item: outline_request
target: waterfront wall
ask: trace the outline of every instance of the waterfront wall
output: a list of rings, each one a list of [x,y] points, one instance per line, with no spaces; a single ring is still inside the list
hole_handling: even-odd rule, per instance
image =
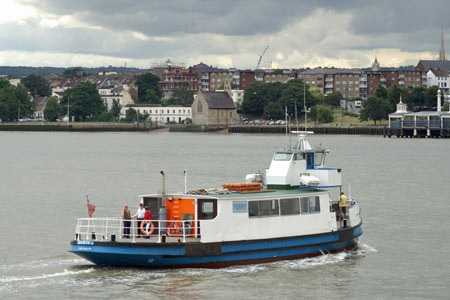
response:
[[[15,124],[9,123],[7,124],[0,124],[0,131],[66,131],[89,132],[97,132],[132,131],[148,131],[160,128],[157,124],[143,123],[136,124],[130,123],[88,123],[58,124],[42,124],[38,123],[34,124]]]
[[[336,134],[359,135],[386,135],[386,128],[382,127],[307,127],[307,131],[312,131],[317,134]],[[228,128],[229,133],[265,133],[286,134],[286,127],[282,126],[269,126],[265,125],[259,126],[253,126],[255,125],[247,126],[244,125],[240,126],[233,126]],[[290,130],[293,131],[297,131],[296,127],[291,127]],[[306,128],[300,126],[298,130],[302,131]]]

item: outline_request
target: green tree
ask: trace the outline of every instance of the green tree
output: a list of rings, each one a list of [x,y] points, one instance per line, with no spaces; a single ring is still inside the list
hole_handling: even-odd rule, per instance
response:
[[[138,121],[137,112],[138,114],[137,110],[133,109],[134,108],[130,108],[125,111],[126,115],[124,120],[127,121]],[[145,121],[147,118],[148,120],[149,114],[146,112],[144,112],[144,114],[139,113],[139,122]]]
[[[168,105],[181,105],[186,107],[190,107],[194,100],[193,94],[194,95],[193,91],[191,91],[183,88],[181,89],[175,89],[172,94],[172,95],[167,102]]]
[[[442,108],[441,111],[447,111],[448,113],[449,109],[449,106],[450,102],[445,102],[445,103]]]
[[[321,90],[317,87],[310,87],[309,90],[313,98],[315,99],[316,103],[320,103],[324,101],[325,97],[325,96]]]
[[[311,107],[315,105],[315,100],[309,91],[309,86],[305,85],[302,81],[296,79],[287,82],[283,87],[282,93],[281,97],[279,101],[282,106],[288,106],[288,113],[293,114],[295,113],[295,105],[297,105],[297,114],[300,114],[303,109],[304,111],[304,95],[305,97],[306,107]],[[306,89],[304,94],[304,88]]]
[[[135,109],[131,108],[127,109],[125,113],[125,117],[124,120],[127,121],[137,121],[137,111]]]
[[[0,121],[7,120],[9,119],[9,107],[6,103],[0,102]]]
[[[405,103],[412,109],[422,110],[423,107],[425,103],[425,91],[426,91],[425,87],[420,86],[418,87],[409,87],[405,93]]]
[[[339,92],[334,92],[325,96],[324,102],[328,105],[334,107],[340,107],[340,102],[343,98],[342,94]]]
[[[27,88],[22,84],[18,84],[17,87],[9,84],[8,85],[4,85],[4,87],[0,89],[0,103],[3,103],[1,110],[2,110],[2,120],[16,120],[25,116],[31,117],[32,113],[34,112],[35,106],[29,93]]]
[[[44,118],[49,121],[55,121],[64,115],[64,111],[63,107],[59,104],[58,99],[55,97],[51,97],[45,106],[44,111]]]
[[[326,105],[315,105],[317,106],[312,107],[310,115],[313,120],[317,123],[317,122],[322,123],[330,123],[334,122],[334,117],[333,110],[330,106]]]
[[[278,102],[269,102],[264,108],[264,113],[263,115],[264,119],[269,120],[276,120],[283,119],[284,117],[284,113],[282,105]]]
[[[277,83],[254,82],[245,90],[244,94],[244,98],[241,106],[243,113],[250,114],[257,114],[261,115],[264,111],[264,107],[270,102],[276,102],[280,99],[282,90],[282,83]]]
[[[383,99],[387,99],[388,95],[388,92],[386,88],[380,84],[379,84],[376,90],[375,91],[375,96],[376,96]]]
[[[115,118],[119,118],[120,116],[121,111],[122,107],[119,102],[120,101],[114,100],[113,101],[112,106],[110,110],[110,111]]]
[[[394,112],[396,109],[396,105],[399,103],[400,99],[401,94],[402,96],[403,90],[403,89],[396,84],[395,84],[389,88],[387,92],[387,99],[389,100],[391,107],[390,111],[388,112]]]
[[[84,121],[88,119],[92,119],[101,114],[106,108],[101,98],[95,85],[91,83],[87,82],[81,82],[71,88],[66,90],[62,99],[61,104],[65,109],[69,103],[69,110],[70,116],[74,116],[76,121]]]
[[[98,116],[97,121],[100,122],[111,122],[115,121],[115,117],[112,113],[107,111],[104,111]]]
[[[360,118],[362,121],[366,121],[370,119],[374,121],[375,125],[378,120],[387,119],[389,111],[391,110],[391,106],[390,102],[386,99],[381,98],[377,96],[371,96],[366,100],[362,102],[362,108],[360,114]]]
[[[136,80],[135,84],[138,88],[138,97],[139,103],[155,103],[157,99],[160,102],[162,95],[159,85],[160,78],[152,73],[147,72],[138,76]],[[150,92],[151,95],[147,96]],[[153,102],[147,102],[149,101],[155,101]]]
[[[33,96],[34,96],[38,95],[42,97],[51,95],[51,89],[48,83],[45,79],[40,76],[34,75],[29,75],[23,79],[22,78],[21,83],[25,85]]]
[[[82,77],[86,75],[85,71],[80,67],[73,67],[65,69],[62,75],[67,78],[69,78]]]
[[[0,89],[4,88],[4,87],[12,85],[8,82],[10,81],[0,79]]]
[[[437,100],[438,86],[432,86],[425,89],[424,96],[425,98],[424,105],[431,108],[437,106]],[[442,93],[441,102],[443,98],[444,98]]]

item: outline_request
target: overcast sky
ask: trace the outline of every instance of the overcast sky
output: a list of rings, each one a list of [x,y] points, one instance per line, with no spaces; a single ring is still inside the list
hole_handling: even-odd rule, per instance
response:
[[[96,67],[112,65],[148,68],[153,63],[163,62],[169,58],[173,61],[192,65],[201,62],[220,67],[255,68],[260,54],[270,45],[261,62],[261,67],[284,68],[294,68],[323,66],[348,67],[368,67],[376,55],[382,66],[416,65],[419,59],[436,59],[439,53],[441,34],[443,28],[445,43],[450,46],[450,33],[450,0],[379,0],[375,1],[355,0],[248,0],[92,0],[2,0],[0,14],[0,65],[49,66],[65,67],[74,66]]]

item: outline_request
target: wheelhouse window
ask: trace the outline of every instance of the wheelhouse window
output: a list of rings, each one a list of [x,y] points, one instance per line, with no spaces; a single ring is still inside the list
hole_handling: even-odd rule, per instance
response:
[[[288,199],[280,199],[280,213],[282,216],[285,215],[295,215],[300,214],[299,199],[297,198],[290,198]]]
[[[285,153],[279,152],[281,153],[276,153],[274,157],[274,160],[277,161],[287,161],[291,160],[292,154],[293,153]]]
[[[301,213],[303,214],[320,213],[320,203],[319,196],[315,196],[313,197],[303,197],[300,199],[301,205]]]
[[[315,161],[314,159],[315,166],[320,166],[322,163],[322,161],[324,154],[319,152],[316,152],[315,155]]]
[[[294,160],[304,160],[306,156],[306,154],[304,153],[295,153],[294,156]]]
[[[249,217],[262,217],[275,216],[279,216],[279,205],[278,200],[261,200],[257,201],[249,201]]]

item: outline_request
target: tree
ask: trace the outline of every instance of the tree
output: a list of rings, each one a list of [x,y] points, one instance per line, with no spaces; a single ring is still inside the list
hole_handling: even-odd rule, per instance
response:
[[[64,115],[64,111],[63,107],[59,104],[58,99],[55,97],[51,97],[45,106],[44,111],[44,118],[49,121],[55,121]]]
[[[377,96],[370,96],[367,100],[363,101],[362,106],[363,106],[360,113],[360,120],[365,121],[370,119],[374,121],[376,126],[376,122],[383,119],[387,119],[387,116],[391,108],[390,102],[386,99],[381,98]]]
[[[425,106],[430,107],[430,108],[433,107],[437,106],[437,100],[438,86],[431,86],[426,89],[424,93],[425,100],[424,102]],[[442,93],[441,102],[443,98],[444,98],[444,95]]]
[[[0,121],[4,120],[8,120],[9,116],[9,106],[5,103],[0,102]]]
[[[172,94],[172,95],[167,102],[168,105],[181,105],[186,107],[190,107],[192,104],[194,100],[193,93],[194,92],[183,88],[180,89],[175,89]]]
[[[110,112],[106,111],[104,111],[98,116],[97,121],[100,122],[113,122],[115,119],[114,115]]]
[[[442,107],[441,111],[449,111],[449,106],[450,102],[445,102],[444,106]]]
[[[317,102],[319,103],[324,101],[325,97],[325,96],[321,90],[317,87],[310,87],[309,90],[313,98],[314,98],[317,104]]]
[[[333,107],[340,107],[340,102],[343,98],[342,94],[339,92],[333,92],[333,93],[326,95],[324,100],[325,104],[326,104]]]
[[[139,103],[154,103],[152,102],[146,102],[149,101],[156,101],[156,97],[159,101],[161,99],[162,95],[159,85],[160,78],[153,74],[148,72],[140,75],[137,78],[135,84],[138,88],[138,97]],[[151,90],[154,94],[147,97],[147,95]]]
[[[3,87],[9,86],[11,85],[9,81],[5,80],[1,80],[0,78],[0,89],[5,88]]]
[[[311,107],[315,105],[315,100],[309,91],[309,86],[305,85],[302,81],[296,79],[287,82],[283,87],[282,94],[279,102],[280,102],[283,107],[286,106],[288,107],[288,113],[293,114],[295,113],[295,105],[297,105],[297,113],[299,114],[304,108],[304,96],[305,98],[306,106]]]
[[[25,85],[33,96],[34,96],[38,95],[42,97],[51,95],[51,89],[48,83],[45,79],[40,76],[33,75],[29,75],[23,79],[22,78],[21,83]]]
[[[276,83],[254,82],[245,90],[244,94],[244,98],[242,104],[242,111],[245,113],[263,114],[265,105],[266,105],[270,102],[276,102],[280,99],[282,90],[282,84],[278,82]]]
[[[111,114],[116,118],[119,118],[121,113],[122,105],[120,105],[119,101],[115,100],[113,100],[112,106],[110,110]]]
[[[284,117],[284,113],[282,105],[278,102],[269,102],[264,108],[264,113],[263,115],[264,119],[269,120],[276,120],[283,119]]]
[[[402,96],[403,89],[396,84],[395,84],[389,88],[387,92],[387,99],[389,100],[391,107],[390,112],[394,112],[396,109],[396,105],[399,103],[400,99],[401,94]]]
[[[125,115],[125,121],[137,121],[137,111],[135,109],[131,108],[130,108],[126,110]]]
[[[376,96],[383,99],[387,99],[388,95],[388,93],[387,89],[382,85],[380,83],[375,91],[375,96]]]
[[[22,84],[18,84],[17,87],[9,84],[7,84],[0,88],[0,103],[4,103],[1,106],[1,110],[2,120],[16,120],[24,116],[31,116],[34,111],[35,107],[34,103],[31,97],[28,92],[28,89]]]
[[[101,98],[95,85],[91,83],[87,82],[81,82],[71,88],[66,90],[63,98],[61,102],[61,105],[66,108],[69,103],[69,111],[70,115],[75,117],[75,120],[80,121],[84,121],[90,118],[93,118],[101,114],[106,108]]]
[[[138,121],[137,114],[137,110],[133,109],[134,108],[130,108],[126,110],[125,122],[126,121]],[[147,112],[144,112],[144,114],[139,113],[139,121],[145,121],[147,118],[148,120],[149,115]]]
[[[310,115],[312,119],[316,122],[323,123],[330,123],[334,122],[334,117],[333,110],[330,106],[326,105],[317,105],[313,107],[312,107]]]
[[[71,67],[73,68],[68,68],[65,70],[64,71],[62,75],[65,77],[69,78],[82,77],[86,75],[85,71],[80,67]]]

